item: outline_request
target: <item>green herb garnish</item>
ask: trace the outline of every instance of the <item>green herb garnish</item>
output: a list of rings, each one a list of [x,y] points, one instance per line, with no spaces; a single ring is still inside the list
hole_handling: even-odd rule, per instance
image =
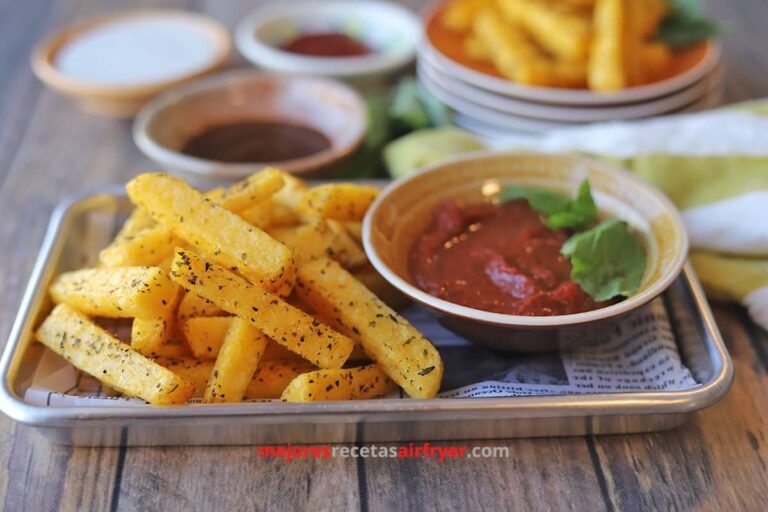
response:
[[[563,229],[567,228],[581,230],[593,225],[597,218],[597,209],[591,194],[590,183],[586,178],[580,185],[576,197],[571,199],[549,190],[533,187],[513,185],[508,187],[501,193],[500,201],[506,202],[523,199],[527,201],[534,210],[546,216],[545,224],[552,229]]]
[[[570,259],[572,267],[571,278],[577,284],[596,301],[609,300],[617,296],[630,296],[639,288],[646,266],[646,257],[642,245],[632,234],[626,222],[613,219],[602,222],[593,228],[573,235],[562,247],[561,253]]]
[[[675,0],[671,2],[672,6],[670,13],[659,25],[655,39],[670,46],[679,48],[693,45],[721,34],[723,30],[715,23],[702,14],[698,0]]]

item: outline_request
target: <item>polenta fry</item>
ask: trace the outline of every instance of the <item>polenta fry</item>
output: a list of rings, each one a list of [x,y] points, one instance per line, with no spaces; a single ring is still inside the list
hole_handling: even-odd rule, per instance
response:
[[[154,219],[144,210],[137,208],[136,207],[126,219],[122,226],[115,237],[115,240],[119,240],[136,235],[136,234],[145,229],[156,225]]]
[[[370,358],[378,363],[385,372],[413,398],[432,398],[437,394],[442,380],[443,364],[439,354],[430,341],[335,262],[322,258],[306,264],[299,269],[296,291],[301,298],[323,315],[334,319],[343,326],[345,332],[359,342]]]
[[[139,397],[154,405],[184,404],[194,393],[194,386],[189,382],[137,352],[127,345],[119,341],[84,315],[65,304],[57,305],[37,331],[37,339],[80,369],[97,378],[109,386],[127,395]]]
[[[153,318],[134,318],[132,325],[131,336],[131,347],[147,357],[152,357],[158,354],[161,347],[169,338],[173,332],[174,326],[174,320],[171,309],[167,315]]]
[[[368,263],[367,257],[362,249],[344,226],[338,221],[328,220],[327,223],[335,235],[329,256],[340,263],[347,269],[352,269],[360,267]]]
[[[379,397],[395,390],[397,386],[377,364],[371,364],[366,366],[346,369],[319,370],[299,375],[290,382],[281,395],[281,400],[289,402],[305,402],[367,399]]]
[[[585,63],[577,61],[553,60],[548,56],[525,35],[519,25],[505,20],[494,10],[488,9],[477,16],[474,29],[476,36],[494,50],[491,54],[491,59],[498,70],[503,76],[524,84],[558,87],[580,87],[585,84],[587,71]]]
[[[213,360],[217,358],[227,332],[231,328],[233,317],[227,316],[213,316],[211,317],[201,317],[189,318],[183,321],[181,325],[182,334],[193,354],[200,360]]]
[[[152,318],[163,316],[174,308],[178,298],[179,286],[172,282],[159,267],[126,267],[124,268],[105,268],[85,269],[61,274],[50,287],[50,293],[54,302],[66,304],[88,315],[115,318]]]
[[[225,314],[223,310],[208,300],[193,293],[185,293],[178,306],[177,315],[178,319],[185,319],[195,317],[204,317],[221,316]]]
[[[576,12],[555,8],[547,3],[534,0],[497,0],[497,4],[508,21],[521,25],[532,38],[552,55],[561,60],[569,61],[578,60],[585,61],[588,57],[591,39],[591,22],[589,17]]]
[[[455,0],[447,6],[442,16],[441,21],[447,28],[457,31],[466,31],[470,29],[475,17],[481,10],[486,8],[492,4],[492,0]]]
[[[594,15],[594,35],[588,67],[588,83],[591,90],[608,92],[623,89],[628,85],[626,76],[625,63],[625,19],[624,2],[620,0],[596,0]]]
[[[280,398],[283,392],[293,379],[302,374],[312,371],[316,369],[311,363],[303,360],[278,360],[266,361],[261,361],[254,375],[245,392],[245,397],[252,399],[276,399]]]
[[[222,192],[218,202],[222,207],[234,213],[241,212],[258,204],[270,198],[284,186],[284,174],[280,171],[274,168],[268,167],[256,173],[226,189]]]
[[[202,397],[213,369],[214,361],[210,360],[201,360],[189,357],[173,357],[159,356],[154,361],[192,384],[194,388],[193,397]]]
[[[249,224],[235,214],[208,200],[201,194],[181,180],[163,173],[150,173],[141,175],[129,182],[126,188],[133,202],[144,208],[159,222],[171,228],[175,234],[198,248],[219,264],[236,270],[252,282],[282,295],[290,294],[295,276],[295,269],[291,250],[273,239],[258,228]]]
[[[204,401],[209,403],[228,402],[237,402],[241,401],[263,355],[268,339],[257,329],[239,318],[234,318],[227,332],[215,363],[214,368],[205,390]]]
[[[99,262],[106,267],[147,266],[156,266],[171,254],[172,248],[180,244],[179,240],[166,226],[156,225],[144,229],[132,235],[117,238],[99,253]]]
[[[177,249],[171,272],[172,279],[196,293],[210,300],[226,311],[246,321],[277,342],[321,368],[339,368],[344,364],[352,350],[354,342],[345,335],[338,333],[266,290],[251,284],[239,276],[216,264],[205,261],[198,256],[188,251]]]
[[[299,207],[303,213],[327,219],[346,221],[361,221],[367,210],[380,191],[377,187],[347,183],[339,183],[316,186],[305,192]]]
[[[259,203],[239,213],[239,216],[244,220],[250,224],[264,230],[273,225],[273,219],[272,215],[274,210],[273,206],[275,202],[268,200]]]

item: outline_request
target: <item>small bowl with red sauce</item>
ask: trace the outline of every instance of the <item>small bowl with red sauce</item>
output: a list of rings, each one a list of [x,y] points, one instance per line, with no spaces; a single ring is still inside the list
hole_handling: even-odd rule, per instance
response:
[[[328,76],[349,80],[357,84],[375,83],[394,75],[412,62],[422,34],[422,27],[416,15],[404,7],[384,1],[355,0],[351,1],[297,2],[282,2],[262,6],[254,11],[238,25],[235,34],[236,47],[244,57],[259,67],[275,71]]]
[[[590,337],[598,329],[612,329],[620,318],[661,294],[680,273],[687,256],[688,243],[682,221],[674,205],[664,194],[630,173],[606,163],[571,155],[551,155],[517,152],[505,153],[487,152],[468,155],[434,165],[393,183],[378,197],[367,213],[363,228],[363,242],[370,261],[383,277],[407,296],[435,311],[444,325],[464,337],[500,350],[530,352],[562,350]],[[501,191],[513,185],[549,190],[571,198],[586,178],[590,183],[599,221],[614,219],[625,221],[645,260],[636,290],[628,296],[596,301],[573,279],[571,263],[560,251],[574,233],[566,229],[552,229],[544,223],[544,217],[524,200],[500,202]]]
[[[135,120],[133,131],[134,141],[144,153],[166,169],[196,182],[216,182],[240,179],[266,166],[279,166],[282,170],[307,177],[323,177],[332,171],[333,165],[353,153],[362,142],[367,129],[364,103],[359,94],[346,84],[326,78],[264,73],[251,70],[240,70],[217,75],[161,95],[143,108]]]

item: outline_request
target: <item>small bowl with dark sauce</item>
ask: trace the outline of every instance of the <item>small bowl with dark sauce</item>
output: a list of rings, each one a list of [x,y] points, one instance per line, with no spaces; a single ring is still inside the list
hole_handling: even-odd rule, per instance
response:
[[[216,181],[240,179],[265,166],[277,166],[286,171],[308,177],[321,177],[327,174],[333,165],[353,152],[361,143],[366,131],[365,108],[360,95],[344,84],[325,78],[282,75],[245,71],[235,71],[204,80],[162,95],[145,107],[136,118],[133,131],[135,142],[144,153],[166,169],[196,181]]]
[[[363,228],[363,245],[371,263],[382,276],[406,296],[433,310],[446,327],[469,339],[499,350],[529,352],[556,351],[590,339],[600,330],[617,328],[617,320],[661,294],[678,276],[687,257],[688,240],[678,211],[665,195],[635,175],[606,163],[572,155],[553,155],[518,152],[470,154],[439,163],[396,181],[382,192],[366,213]],[[611,249],[595,273],[610,277],[631,258],[630,246],[643,254],[640,266],[635,266],[635,288],[624,297],[591,298],[580,285],[563,250],[570,241],[587,231],[571,232],[544,224],[542,215],[521,199],[505,201],[509,188],[529,188],[572,199],[585,181],[590,184],[595,218],[593,229],[621,224],[627,238],[614,239],[613,248],[622,247],[618,257]],[[609,237],[606,230],[587,241],[594,246],[598,237]]]
[[[394,75],[412,62],[422,34],[421,24],[415,14],[402,6],[382,1],[356,0],[351,1],[298,2],[267,4],[255,10],[239,24],[235,33],[236,46],[244,57],[261,68],[282,72],[303,73],[341,78],[359,85],[380,81]]]

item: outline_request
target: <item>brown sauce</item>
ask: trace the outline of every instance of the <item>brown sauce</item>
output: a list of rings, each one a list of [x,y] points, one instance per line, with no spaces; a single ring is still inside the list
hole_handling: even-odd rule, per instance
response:
[[[318,33],[312,34],[301,35],[285,44],[282,49],[289,52],[299,54],[320,57],[347,57],[367,55],[371,53],[371,49],[361,42],[345,34],[339,33]]]
[[[312,128],[293,124],[268,121],[237,121],[228,123],[209,126],[205,130],[186,141],[181,150],[185,154],[207,160],[231,163],[245,163],[278,162],[306,157],[331,148],[331,142],[324,134]]]

